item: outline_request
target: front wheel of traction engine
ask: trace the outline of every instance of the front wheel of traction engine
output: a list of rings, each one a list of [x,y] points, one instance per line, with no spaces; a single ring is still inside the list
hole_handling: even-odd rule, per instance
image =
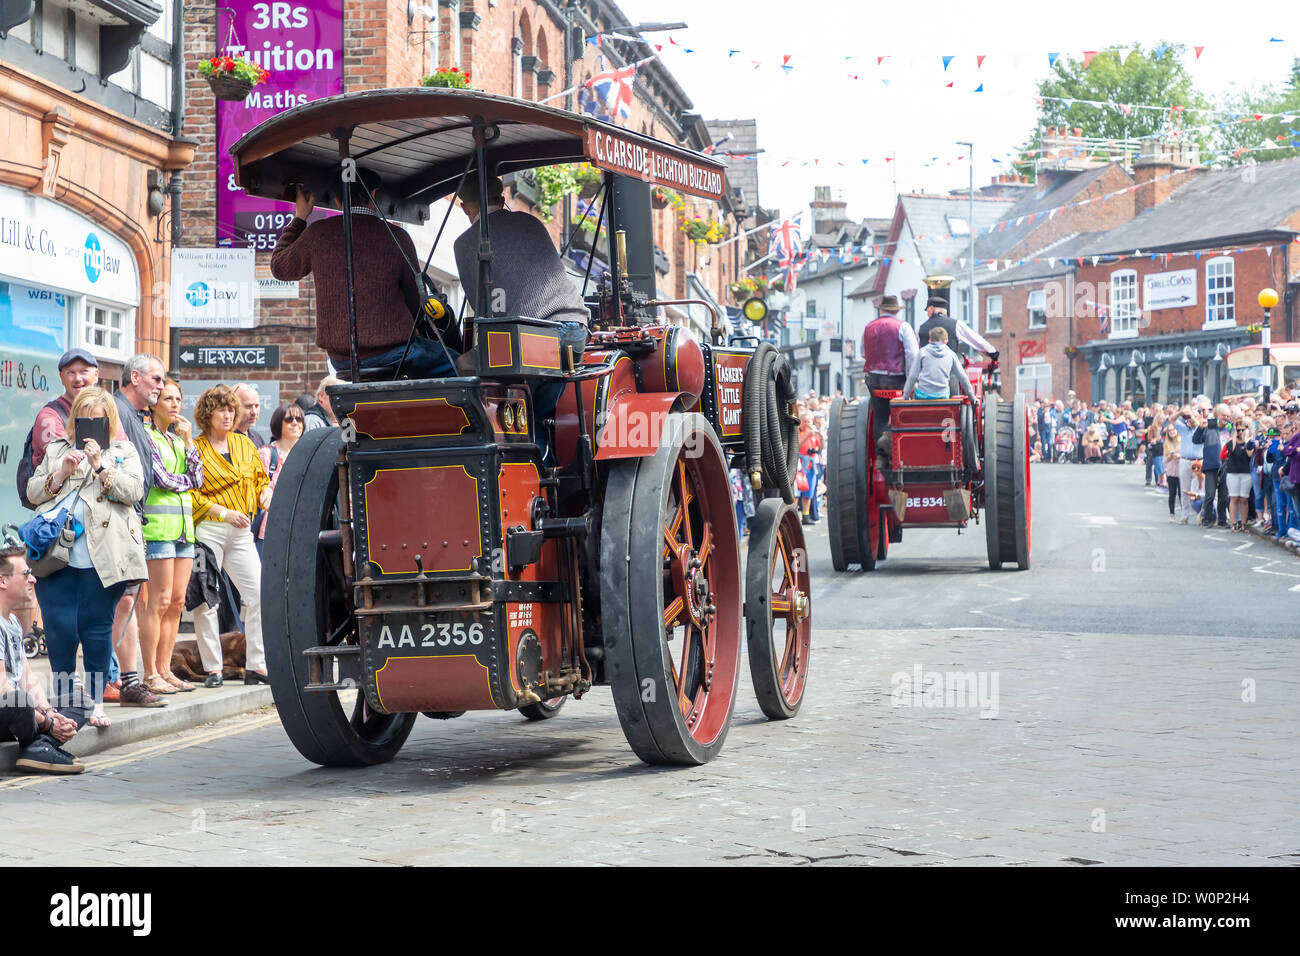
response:
[[[311,430],[302,437],[280,476],[270,510],[264,548],[262,584],[263,622],[269,675],[277,711],[290,740],[305,758],[324,766],[359,766],[387,762],[398,752],[411,730],[416,714],[378,714],[369,709],[363,691],[355,690],[355,702],[341,700],[340,692],[304,692],[310,678],[305,650],[324,645],[354,646],[359,642],[355,617],[349,612],[339,536],[325,534],[340,528],[338,508],[339,476],[338,453],[343,441],[337,428]]]
[[[600,582],[606,671],[624,733],[637,756],[649,764],[700,765],[719,754],[730,723],[738,684],[742,611],[739,544],[725,458],[711,425],[699,414],[674,414],[669,417],[658,449],[653,456],[614,463],[607,478],[603,516]]]
[[[751,525],[746,572],[745,609],[749,665],[758,703],[768,719],[787,719],[797,715],[806,687],[811,645],[811,585],[808,559],[798,509],[774,499],[760,501]]]

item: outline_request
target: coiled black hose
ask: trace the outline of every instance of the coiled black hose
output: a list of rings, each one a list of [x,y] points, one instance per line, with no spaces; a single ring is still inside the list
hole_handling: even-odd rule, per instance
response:
[[[756,490],[763,488],[775,488],[787,503],[795,502],[794,480],[799,460],[798,437],[798,417],[792,413],[791,407],[796,397],[788,366],[783,362],[778,366],[780,351],[770,343],[764,342],[758,347],[747,365],[742,399],[743,407],[743,429],[749,477]]]

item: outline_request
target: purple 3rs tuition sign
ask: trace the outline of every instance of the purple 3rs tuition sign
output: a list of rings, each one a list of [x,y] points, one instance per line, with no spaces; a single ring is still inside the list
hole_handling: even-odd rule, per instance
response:
[[[218,10],[217,36],[221,55],[244,54],[271,72],[267,82],[255,86],[244,102],[217,101],[217,246],[273,249],[278,234],[293,217],[293,205],[247,196],[235,184],[230,147],[264,120],[284,110],[343,90],[343,0],[305,0],[301,3],[224,0]]]

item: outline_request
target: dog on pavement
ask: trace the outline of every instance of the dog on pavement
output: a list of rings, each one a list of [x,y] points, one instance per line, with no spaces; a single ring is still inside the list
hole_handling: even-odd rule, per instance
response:
[[[232,631],[221,634],[221,642],[223,665],[223,680],[242,680],[245,674],[246,649],[245,636],[242,632]],[[176,646],[173,652],[171,667],[173,673],[183,680],[202,683],[207,676],[196,644],[188,644]]]

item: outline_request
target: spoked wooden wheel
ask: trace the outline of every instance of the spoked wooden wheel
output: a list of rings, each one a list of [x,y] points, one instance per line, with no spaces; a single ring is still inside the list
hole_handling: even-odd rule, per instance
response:
[[[654,456],[614,463],[606,485],[601,543],[601,602],[607,673],[624,733],[637,755],[649,764],[699,765],[712,759],[720,751],[728,729],[739,679],[741,592],[738,538],[725,458],[710,424],[699,414],[670,414]]]
[[[339,484],[337,458],[342,441],[338,428],[308,431],[300,440],[280,475],[270,510],[264,548],[262,584],[263,619],[268,670],[278,714],[293,744],[306,759],[328,766],[377,764],[392,759],[411,731],[416,714],[382,714],[371,711],[361,690],[342,692],[304,692],[309,679],[308,660],[303,654],[310,648],[327,645],[358,645],[358,631],[348,603],[339,536],[338,501]]]
[[[530,720],[537,721],[550,719],[559,713],[567,699],[567,696],[560,696],[527,705],[518,708],[520,714]]]
[[[751,675],[760,707],[769,719],[787,719],[797,714],[806,688],[811,642],[811,586],[808,559],[798,510],[775,499],[760,501],[751,524],[746,573],[746,600],[747,646]]]

